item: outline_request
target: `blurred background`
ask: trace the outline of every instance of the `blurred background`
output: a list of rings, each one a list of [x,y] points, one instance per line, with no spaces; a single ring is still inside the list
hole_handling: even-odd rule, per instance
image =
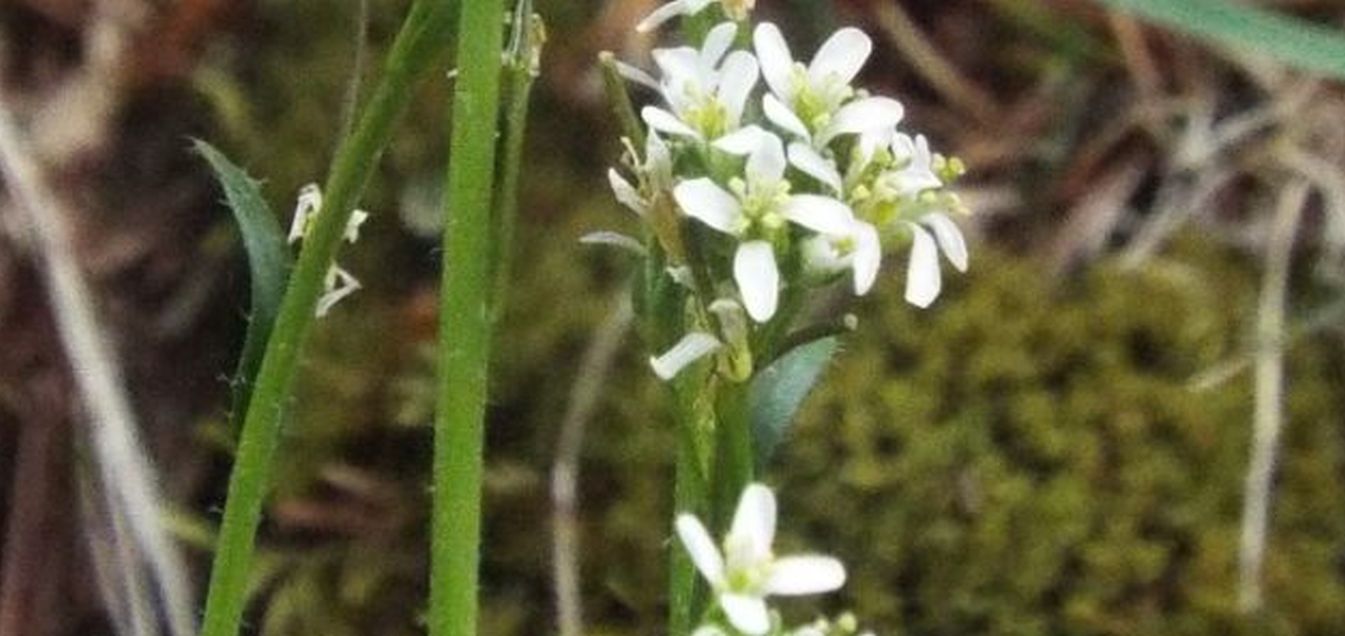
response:
[[[1339,83],[1137,21],[1089,0],[759,0],[759,17],[780,23],[803,58],[839,25],[860,25],[877,45],[862,82],[906,103],[907,125],[970,166],[961,193],[975,214],[961,223],[973,237],[972,262],[929,311],[902,302],[904,257],[889,260],[879,288],[858,305],[859,324],[765,478],[781,490],[782,553],[805,546],[841,557],[852,576],[841,595],[788,607],[796,619],[850,608],[881,635],[1345,634],[1345,96]],[[324,0],[3,0],[0,4],[0,96],[64,207],[75,254],[111,343],[199,599],[231,459],[227,385],[245,330],[249,278],[237,231],[204,162],[188,150],[192,136],[212,141],[256,176],[285,227],[299,187],[326,175],[360,43],[361,3]],[[265,635],[397,635],[423,632],[439,200],[450,84],[446,69],[425,86],[370,185],[364,238],[341,261],[364,285],[316,326],[289,423],[262,532],[249,629]],[[593,62],[601,49],[646,67],[653,41],[632,31],[656,0],[539,1],[550,32],[532,112],[512,300],[496,346],[489,414],[483,635],[554,634],[550,476],[581,358],[616,313],[632,264],[624,255],[577,243],[586,232],[637,227],[610,197],[603,174],[620,150]],[[56,636],[113,633],[105,602],[117,557],[99,507],[88,430],[25,218],[6,186],[0,213],[0,635]],[[587,635],[661,634],[673,440],[663,394],[632,335],[611,362],[579,452],[578,551]],[[1244,492],[1255,422],[1283,425],[1259,611],[1238,606],[1238,554]],[[369,1],[365,77],[372,77],[408,2]],[[1279,0],[1260,3],[1328,26],[1345,19],[1337,0]]]

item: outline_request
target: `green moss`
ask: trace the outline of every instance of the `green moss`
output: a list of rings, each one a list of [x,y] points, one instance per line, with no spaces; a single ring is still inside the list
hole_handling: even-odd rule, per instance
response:
[[[1345,621],[1345,585],[1337,565],[1345,549],[1345,507],[1335,494],[1341,486],[1342,451],[1336,419],[1342,405],[1326,351],[1302,349],[1292,355],[1290,421],[1277,500],[1268,575],[1272,612],[1255,623],[1240,619],[1235,606],[1237,537],[1252,407],[1246,377],[1200,393],[1187,387],[1191,377],[1239,351],[1255,278],[1208,255],[1198,270],[1169,264],[1138,273],[1102,266],[1077,284],[1056,288],[1031,264],[982,255],[968,279],[929,312],[910,311],[885,289],[828,382],[809,404],[802,427],[777,462],[786,527],[808,534],[810,545],[837,551],[853,569],[844,602],[888,632],[924,634],[1225,634],[1327,634]]]

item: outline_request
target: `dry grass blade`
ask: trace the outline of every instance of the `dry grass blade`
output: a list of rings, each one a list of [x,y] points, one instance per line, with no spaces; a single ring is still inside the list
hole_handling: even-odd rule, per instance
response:
[[[113,527],[123,523],[129,540],[148,563],[154,582],[154,595],[161,599],[173,635],[184,636],[194,633],[190,580],[160,520],[160,495],[149,460],[138,439],[135,420],[117,368],[90,300],[91,296],[72,253],[62,205],[49,188],[0,96],[0,166],[9,189],[32,229],[63,345],[88,414],[90,444],[97,468],[97,479],[106,494]],[[127,579],[141,581],[140,562],[119,563]]]
[[[607,320],[596,330],[592,341],[582,357],[570,396],[570,403],[562,421],[556,457],[552,472],[551,492],[553,503],[553,566],[559,630],[560,636],[580,636],[584,635],[580,581],[580,554],[578,530],[578,480],[584,431],[595,407],[607,374],[613,364],[621,343],[629,329],[633,316],[628,294],[623,294],[620,303]]]
[[[1285,186],[1281,193],[1266,252],[1256,329],[1255,402],[1252,455],[1246,478],[1243,522],[1239,555],[1239,603],[1244,612],[1258,612],[1263,604],[1262,573],[1267,537],[1273,479],[1284,418],[1284,349],[1285,319],[1293,244],[1310,191],[1309,181],[1298,179]]]

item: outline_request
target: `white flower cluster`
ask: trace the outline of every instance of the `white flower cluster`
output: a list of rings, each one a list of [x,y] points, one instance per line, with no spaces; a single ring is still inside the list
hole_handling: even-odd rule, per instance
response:
[[[872,40],[857,28],[844,28],[829,37],[807,64],[796,61],[778,27],[763,22],[748,34],[751,0],[676,0],[662,6],[639,26],[648,31],[677,16],[702,18],[708,11],[729,19],[709,29],[699,47],[683,46],[653,50],[658,76],[621,64],[622,75],[657,92],[663,104],[644,106],[639,115],[647,128],[643,154],[627,143],[626,163],[633,180],[613,168],[608,177],[618,200],[643,218],[665,254],[674,279],[694,287],[696,268],[709,273],[713,289],[699,288],[705,304],[727,297],[740,306],[756,325],[776,319],[784,294],[846,278],[855,295],[865,295],[876,281],[884,252],[910,244],[906,300],[922,308],[932,303],[941,292],[940,251],[959,271],[967,268],[967,250],[962,234],[947,213],[961,207],[945,186],[962,172],[960,163],[932,153],[925,138],[902,131],[903,105],[892,98],[872,95],[851,85],[872,52]],[[722,335],[694,334],[654,361],[655,370],[665,378],[724,344]],[[682,231],[687,218],[701,227]],[[685,246],[687,237],[705,244]]]
[[[842,636],[856,633],[855,619],[847,614],[836,621],[820,620],[802,627],[790,628],[783,626],[778,614],[769,609],[765,599],[769,596],[801,596],[833,591],[844,585],[846,574],[843,565],[832,557],[816,555],[776,557],[772,550],[776,524],[777,508],[773,491],[761,484],[751,484],[743,492],[721,552],[704,526],[694,515],[682,514],[676,520],[676,532],[695,565],[711,586],[718,610],[724,621],[714,620],[699,627],[691,636],[728,636],[739,633],[755,636]]]
[[[301,187],[287,240],[292,245],[303,240],[311,230],[323,203],[323,195],[318,185],[313,182]],[[318,301],[315,312],[317,317],[322,318],[341,300],[361,289],[361,284],[352,274],[334,262],[324,278],[324,292]],[[368,219],[368,213],[358,209],[353,211],[344,231],[343,239],[352,244],[358,240],[360,227]]]

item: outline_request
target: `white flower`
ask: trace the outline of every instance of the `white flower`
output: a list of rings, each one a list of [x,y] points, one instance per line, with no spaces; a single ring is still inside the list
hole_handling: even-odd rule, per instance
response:
[[[614,168],[610,168],[608,172],[609,183],[617,200],[643,218],[649,210],[652,198],[657,194],[671,189],[673,181],[671,151],[657,133],[651,130],[646,136],[646,145],[643,162],[638,161],[639,156],[630,144],[629,140],[623,139],[627,146],[627,155],[636,172],[640,186],[633,185],[628,181]]]
[[[674,0],[661,6],[635,26],[637,31],[643,33],[652,31],[671,19],[681,16],[693,16],[717,0]]]
[[[944,214],[935,212],[924,215],[918,222],[905,222],[914,234],[908,269],[905,298],[909,303],[922,308],[928,307],[937,297],[941,290],[941,275],[938,254],[940,249],[958,271],[965,272],[968,265],[968,255],[964,237],[955,223]]]
[[[348,220],[343,236],[343,239],[352,244],[358,241],[360,229],[364,222],[369,218],[369,214],[363,210],[355,209]]]
[[[774,124],[822,149],[837,136],[895,127],[904,116],[904,107],[892,98],[862,96],[855,100],[856,92],[850,85],[872,52],[872,40],[860,30],[848,27],[837,31],[820,48],[808,66],[796,62],[778,28],[772,23],[764,23],[755,28],[754,48],[770,92],[763,97],[763,112]]]
[[[288,243],[293,244],[301,240],[306,236],[313,219],[321,208],[323,201],[323,196],[319,187],[316,183],[310,183],[301,187],[288,236]]]
[[[356,278],[338,265],[333,264],[329,269],[324,279],[324,294],[319,298],[316,308],[316,317],[322,318],[341,300],[359,290],[362,286]]]
[[[747,100],[759,77],[757,58],[745,51],[728,52],[737,33],[737,24],[726,22],[711,29],[699,51],[690,47],[654,50],[653,57],[662,74],[659,89],[672,110],[649,106],[641,110],[642,119],[652,128],[666,134],[711,141],[738,129]]]
[[[810,238],[804,243],[803,252],[806,268],[828,274],[851,268],[854,294],[863,296],[872,288],[880,268],[882,248],[878,231],[872,224],[855,218],[844,233],[822,233]]]
[[[722,347],[722,343],[712,335],[702,332],[693,332],[686,334],[682,339],[666,352],[658,356],[650,358],[650,364],[657,376],[665,381],[670,380],[688,366],[704,357],[713,353]]]
[[[788,221],[818,232],[840,234],[847,233],[854,218],[850,208],[834,198],[811,194],[791,195],[789,182],[783,179],[787,164],[782,142],[774,135],[753,126],[722,139],[716,146],[734,154],[749,154],[746,164],[745,177],[732,179],[728,191],[707,177],[682,182],[673,189],[674,198],[687,215],[694,217],[714,229],[738,238],[740,242],[734,257],[733,274],[747,312],[756,322],[765,322],[773,316],[778,306],[779,274],[772,243]]]
[[[644,33],[652,31],[671,19],[681,16],[693,16],[711,4],[718,1],[731,19],[744,22],[755,5],[755,0],[674,0],[658,8],[636,26],[637,32]]]
[[[943,183],[934,172],[932,152],[924,135],[914,137],[893,131],[882,131],[862,135],[858,146],[861,157],[856,163],[862,169],[873,157],[875,147],[886,147],[893,163],[893,169],[887,170],[876,177],[873,189],[875,196],[889,199],[914,197],[924,191],[941,187]]]
[[[309,183],[301,188],[287,239],[289,243],[293,244],[305,238],[315,222],[323,204],[323,195],[317,183]],[[366,211],[355,209],[348,220],[343,235],[343,239],[353,244],[358,240],[360,227],[370,216]]]
[[[677,533],[696,567],[711,585],[721,608],[733,626],[740,631],[753,636],[764,634],[770,629],[770,620],[765,598],[772,595],[786,596],[815,594],[835,590],[842,586],[846,576],[843,564],[831,557],[811,555],[776,558],[772,551],[776,522],[776,502],[772,491],[763,484],[751,484],[743,492],[721,552],[702,523],[694,515],[682,514],[676,520]]]

